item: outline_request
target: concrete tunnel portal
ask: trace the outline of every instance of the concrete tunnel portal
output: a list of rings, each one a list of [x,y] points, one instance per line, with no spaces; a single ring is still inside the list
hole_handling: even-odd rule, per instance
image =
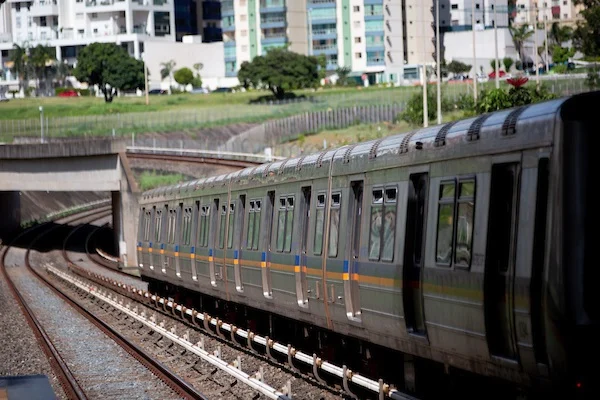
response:
[[[50,143],[6,145],[0,145],[0,211],[2,215],[0,226],[0,238],[7,237],[19,229],[21,222],[21,201],[19,191],[80,192],[84,191],[109,192],[112,204],[113,228],[115,233],[114,246],[124,267],[137,267],[136,248],[138,203],[137,199],[139,192],[126,156],[126,141],[107,139],[93,139]]]

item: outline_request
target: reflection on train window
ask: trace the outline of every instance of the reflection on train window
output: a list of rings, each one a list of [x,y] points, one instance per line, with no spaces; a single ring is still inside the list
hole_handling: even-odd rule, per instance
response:
[[[247,248],[250,249],[257,250],[258,248],[259,237],[260,229],[260,214],[261,216],[260,207],[261,203],[260,200],[250,200],[249,205],[248,229],[247,234]]]
[[[234,203],[230,203],[229,215],[229,219],[227,233],[228,238],[227,243],[227,248],[231,249],[233,247],[234,225],[235,207]]]
[[[162,221],[162,210],[155,210],[155,234],[154,234],[156,242],[160,242],[161,237]]]
[[[208,247],[209,229],[209,225],[210,221],[209,217],[210,213],[210,206],[206,205],[207,206],[201,206],[200,212],[200,216],[199,220],[198,245],[202,247]]]
[[[290,252],[291,250],[292,235],[293,229],[294,207],[294,197],[290,196],[291,197],[280,197],[280,203],[278,213],[278,224],[276,248],[278,252]]]
[[[182,243],[185,245],[189,245],[191,240],[192,218],[192,208],[185,208],[184,210],[182,222],[182,235],[183,235],[182,239]]]
[[[341,193],[334,193],[331,198],[330,223],[329,235],[328,256],[331,257],[337,257],[338,251],[339,229],[340,217]]]
[[[148,241],[150,238],[150,234],[151,222],[152,210],[147,210],[149,211],[145,211],[144,218],[144,241]]]
[[[393,187],[389,187],[384,189],[378,188],[373,189],[370,219],[369,256],[369,260],[376,261],[384,261],[389,262],[393,261],[394,255],[397,205],[396,207],[397,192],[397,188]]]
[[[175,242],[175,238],[177,211],[176,209],[172,209],[168,211],[167,232],[167,243],[173,244]]]
[[[226,217],[227,209],[226,205],[222,205],[221,210],[220,216],[219,235],[219,248],[222,249],[224,248],[225,231],[226,223]]]
[[[468,267],[470,265],[472,250],[472,239],[474,215],[474,203],[475,183],[472,179],[471,181],[459,181],[458,207],[456,237],[455,241],[456,245],[455,257],[454,262],[459,265]]]
[[[315,255],[321,255],[322,253],[324,226],[325,194],[317,194],[316,215],[316,219],[314,241],[313,250]]]
[[[441,182],[440,189],[438,213],[437,236],[436,261],[437,263],[450,265],[452,257],[452,246],[454,223],[455,197],[455,181],[445,182]]]
[[[469,267],[471,262],[475,201],[475,182],[474,178],[458,180],[458,193],[456,189],[456,180],[441,182],[438,212],[436,263],[450,266],[453,261],[456,266]]]

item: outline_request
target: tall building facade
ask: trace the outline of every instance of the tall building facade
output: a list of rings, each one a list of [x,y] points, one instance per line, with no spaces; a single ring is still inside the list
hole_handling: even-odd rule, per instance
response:
[[[32,1],[8,0],[0,9],[0,65],[6,73],[10,74],[7,62],[14,45],[34,47],[38,45],[54,47],[58,61],[74,63],[79,49],[88,44],[95,42],[114,42],[126,48],[132,56],[139,58],[144,50],[144,41],[149,40],[175,41],[175,23],[174,0],[36,0]]]
[[[442,9],[449,8],[449,14],[444,13],[449,17],[449,20],[444,19],[441,24],[447,27],[447,30],[453,31],[470,30],[473,23],[473,15],[474,17],[476,26],[488,28],[496,25],[499,27],[507,27],[509,24],[509,15],[508,0],[441,0],[441,5]]]
[[[366,74],[371,82],[387,82],[400,83],[404,78],[404,69],[409,64],[434,63],[435,43],[434,15],[431,11],[435,0],[221,0],[221,24],[225,49],[226,74],[234,77],[244,61],[250,61],[255,57],[266,53],[270,48],[287,46],[293,51],[307,55],[324,55],[328,71],[333,71],[339,67],[347,67],[357,74]]]
[[[564,24],[574,24],[582,18],[580,13],[584,6],[580,5],[575,5],[573,0],[516,0],[515,18],[514,20],[516,24],[531,23],[536,19],[539,21],[558,22]]]

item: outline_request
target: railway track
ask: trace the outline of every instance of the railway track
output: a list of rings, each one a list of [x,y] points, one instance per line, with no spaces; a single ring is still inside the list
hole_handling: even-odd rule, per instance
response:
[[[181,155],[172,154],[172,152],[168,153],[152,152],[150,150],[143,152],[135,152],[127,151],[127,158],[132,159],[154,160],[161,161],[168,161],[189,163],[196,164],[205,164],[223,166],[239,168],[254,167],[263,163],[262,161],[239,160],[205,156]]]
[[[129,303],[131,307],[140,308],[145,307],[145,315],[154,315],[154,322],[158,323],[157,314],[163,319],[163,326],[169,325],[177,332],[187,332],[189,342],[208,344],[209,339],[218,339],[210,345],[217,350],[223,341],[248,356],[259,357],[250,363],[244,360],[243,365],[264,362],[290,372],[291,376],[298,375],[320,386],[333,387],[336,392],[348,398],[372,398],[413,399],[412,397],[396,390],[380,380],[371,380],[356,373],[343,366],[337,366],[319,358],[315,355],[309,355],[296,351],[292,345],[285,345],[242,329],[226,322],[196,311],[123,283],[113,276],[109,277],[82,268],[71,261],[69,268],[85,281],[89,280],[101,287],[113,296],[121,295],[121,303]],[[105,271],[108,267],[106,260],[98,263],[99,258],[88,252],[88,257]],[[189,339],[190,329],[201,336]],[[236,364],[236,354],[229,357],[232,364]],[[305,393],[305,389],[299,391],[295,388],[293,393],[296,398],[298,392]],[[90,248],[86,242],[86,249]]]
[[[66,295],[49,283],[48,279],[30,264],[31,247],[42,239],[46,235],[62,226],[49,227],[45,225],[30,230],[24,233],[30,245],[25,252],[24,261],[27,269],[13,268],[7,272],[5,265],[6,256],[11,250],[10,245],[4,250],[2,256],[2,270],[15,296],[39,338],[45,351],[51,358],[51,364],[59,379],[67,398],[82,399],[94,397],[112,398],[145,398],[149,397],[162,399],[177,398],[202,399],[207,398],[171,372],[158,362],[71,300]],[[65,222],[76,222],[88,218],[111,214],[108,208],[62,220]],[[129,383],[121,379],[131,379],[135,375],[135,381]],[[115,342],[122,346],[116,351],[114,347]],[[64,307],[65,302],[73,307]],[[39,279],[31,279],[33,275]]]

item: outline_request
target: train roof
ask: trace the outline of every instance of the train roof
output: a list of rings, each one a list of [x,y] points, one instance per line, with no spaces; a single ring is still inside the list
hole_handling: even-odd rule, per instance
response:
[[[331,167],[332,175],[337,175],[350,172],[356,163],[364,167],[365,163],[372,164],[376,169],[378,165],[389,165],[389,159],[403,157],[406,163],[431,162],[442,158],[454,158],[487,153],[497,151],[498,146],[515,146],[522,147],[537,145],[542,141],[551,144],[557,116],[564,105],[572,99],[578,99],[574,102],[589,106],[590,102],[600,105],[600,91],[581,95],[553,100],[521,107],[498,111],[448,123],[331,149],[320,152],[259,165],[231,173],[204,178],[169,186],[150,190],[143,193],[143,199],[162,198],[187,193],[209,187],[226,186],[229,182],[258,181],[265,177],[296,172],[305,169],[322,169],[321,173],[315,173],[314,178],[322,175],[327,176]],[[503,144],[500,140],[506,137],[517,138],[517,143]],[[465,146],[466,143],[474,143],[473,147]],[[571,109],[577,109],[578,105],[573,105]],[[292,174],[291,178],[298,177]]]

